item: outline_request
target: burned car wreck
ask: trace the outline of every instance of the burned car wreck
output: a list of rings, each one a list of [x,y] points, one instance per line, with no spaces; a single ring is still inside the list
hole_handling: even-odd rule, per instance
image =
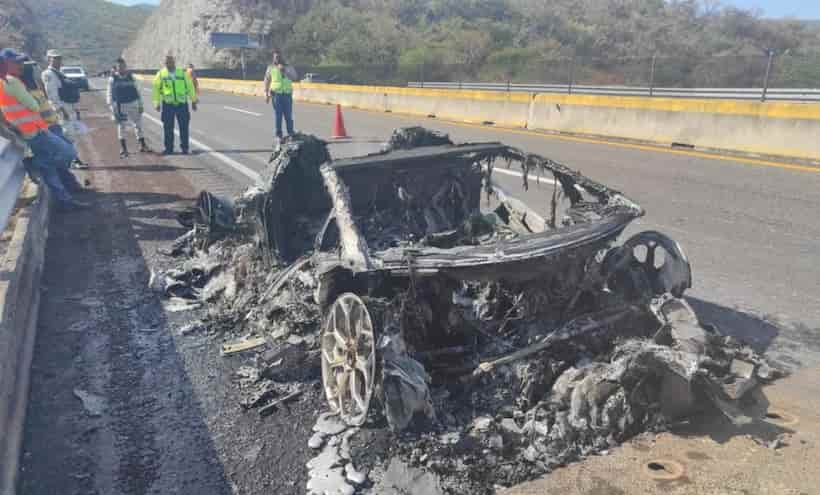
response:
[[[614,446],[634,435],[685,418],[705,408],[715,408],[733,422],[748,421],[737,404],[759,382],[773,379],[777,373],[757,354],[708,325],[702,325],[682,296],[692,283],[689,261],[679,245],[659,232],[647,231],[619,240],[626,227],[645,212],[629,198],[558,163],[497,143],[452,144],[447,137],[416,128],[396,130],[386,151],[358,158],[331,160],[325,142],[302,135],[274,154],[265,181],[230,203],[203,192],[197,209],[184,220],[193,229],[177,241],[172,253],[189,255],[182,268],[159,275],[161,291],[183,287],[184,297],[213,303],[212,317],[235,334],[256,335],[279,351],[298,343],[311,349],[301,366],[321,368],[321,387],[331,413],[321,417],[310,445],[321,453],[310,464],[309,493],[420,493],[401,486],[394,473],[420,468],[431,476],[422,493],[487,493],[537,476],[567,462]],[[535,183],[544,193],[537,204],[527,204],[506,192],[496,179],[498,167],[519,170],[525,189]],[[275,396],[291,397],[294,391],[280,386],[272,395],[266,392],[254,395],[254,405]],[[381,442],[387,435],[402,441]]]

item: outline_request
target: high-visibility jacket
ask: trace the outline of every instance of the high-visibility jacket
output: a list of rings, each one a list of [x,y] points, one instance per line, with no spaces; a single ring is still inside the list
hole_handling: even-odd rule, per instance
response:
[[[184,69],[177,68],[172,75],[167,68],[163,68],[157,74],[153,83],[153,102],[155,106],[161,103],[178,105],[181,104],[187,104],[189,100],[195,103],[198,99],[192,81]]]
[[[34,89],[29,91],[31,95],[35,98],[39,105],[40,109],[40,115],[49,127],[56,125],[59,125],[59,116],[52,105],[48,100],[44,92],[39,89]]]
[[[272,93],[284,93],[288,94],[292,93],[292,81],[277,67],[272,65],[268,67],[270,82],[269,91]]]
[[[33,111],[22,104],[14,97],[6,91],[6,81],[0,78],[0,113],[2,113],[4,118],[25,140],[29,140],[35,137],[40,133],[48,130],[48,125],[38,112]]]

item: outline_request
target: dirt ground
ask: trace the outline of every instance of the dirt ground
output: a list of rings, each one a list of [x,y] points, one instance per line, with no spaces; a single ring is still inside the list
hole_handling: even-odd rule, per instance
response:
[[[630,494],[675,495],[813,495],[819,493],[817,465],[820,460],[820,369],[806,368],[789,377],[764,388],[756,397],[763,419],[743,426],[734,426],[717,416],[698,417],[690,425],[682,425],[660,435],[644,434],[602,456],[594,456],[556,471],[540,479],[503,491],[501,495],[537,495],[557,493],[571,495],[623,495]]]
[[[169,261],[156,251],[185,231],[175,221],[176,210],[188,204],[202,188],[231,195],[242,187],[203,163],[204,156],[176,156],[166,159],[154,154],[136,154],[120,160],[115,128],[107,117],[98,94],[88,99],[85,122],[94,130],[80,145],[80,154],[93,168],[80,174],[91,182],[91,190],[79,198],[93,204],[91,210],[54,216],[51,222],[43,291],[19,484],[20,495],[63,494],[295,494],[304,492],[309,431],[322,404],[315,389],[273,415],[262,419],[256,411],[241,412],[237,388],[232,382],[233,371],[247,360],[247,356],[220,357],[220,339],[203,334],[182,336],[177,329],[198,316],[195,312],[166,313],[158,296],[147,288],[150,271]],[[149,141],[158,148],[159,137],[149,133]],[[79,397],[84,394],[89,405],[88,410]]]

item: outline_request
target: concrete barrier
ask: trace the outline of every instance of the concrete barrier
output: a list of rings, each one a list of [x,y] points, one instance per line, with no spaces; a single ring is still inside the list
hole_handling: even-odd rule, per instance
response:
[[[48,189],[28,183],[20,199],[24,205],[15,214],[9,228],[12,234],[0,272],[0,313],[2,317],[0,324],[0,495],[14,495],[29,387],[29,376],[35,340],[40,299],[40,280],[43,269],[51,203]]]
[[[815,137],[820,130],[820,105],[812,103],[770,103],[737,101],[605,96],[540,94],[534,97],[528,122],[529,129],[580,135],[588,135],[639,141],[665,145],[685,145],[700,149],[737,152],[748,154],[779,156],[810,160],[820,160],[820,141]]]
[[[487,123],[511,127],[526,127],[532,96],[528,93],[514,93],[483,91],[462,91],[409,88],[301,83],[295,86],[294,96],[297,100],[316,103],[335,104],[364,109],[430,117],[476,124]]]
[[[712,100],[590,95],[568,95],[513,92],[367,86],[310,83],[294,84],[294,98],[299,101],[323,104],[337,104],[358,109],[405,114],[475,124],[486,124],[554,133],[624,140],[663,146],[682,145],[696,149],[756,156],[773,156],[812,162],[820,161],[820,103],[756,102],[733,100]],[[200,88],[260,97],[264,94],[261,82],[214,79],[200,79]]]

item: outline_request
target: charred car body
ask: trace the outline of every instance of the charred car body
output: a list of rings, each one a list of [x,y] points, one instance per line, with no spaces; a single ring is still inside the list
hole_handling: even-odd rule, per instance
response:
[[[378,484],[397,460],[439,475],[445,490],[424,493],[492,493],[492,486],[518,484],[592,452],[608,449],[630,437],[713,407],[734,423],[752,420],[738,404],[758,384],[779,376],[757,353],[699,320],[681,295],[691,286],[690,264],[679,245],[659,232],[647,231],[618,240],[630,223],[645,213],[633,200],[556,162],[496,143],[454,145],[446,137],[413,127],[395,132],[386,151],[354,159],[331,160],[325,141],[301,135],[273,154],[266,178],[231,203],[202,192],[197,209],[180,220],[192,229],[177,241],[171,253],[190,255],[178,268],[152,276],[152,285],[167,295],[210,303],[211,320],[200,326],[242,338],[235,349],[267,349],[252,359],[270,364],[254,377],[243,407],[269,411],[309,390],[320,379],[324,399],[346,426],[327,429],[328,416],[320,417],[309,445],[322,452],[309,464],[308,493],[322,493],[332,471],[335,488],[352,494],[340,466],[370,469],[372,488],[357,475],[355,484],[374,493],[403,493]],[[537,182],[543,198],[529,205],[509,195],[495,180],[498,167],[519,169],[525,188]]]
[[[350,424],[359,425],[366,420],[374,392],[383,397],[389,409],[391,391],[381,386],[391,367],[380,356],[379,338],[397,333],[410,355],[431,357],[470,353],[477,330],[465,315],[465,300],[487,290],[510,296],[473,318],[489,320],[503,313],[519,322],[538,318],[557,327],[583,314],[611,315],[612,310],[648,303],[650,299],[668,293],[678,297],[692,284],[688,260],[678,244],[658,232],[644,232],[613,248],[616,239],[644,210],[625,196],[555,162],[496,143],[453,145],[446,137],[411,128],[395,133],[390,150],[360,158],[331,161],[328,156],[304,156],[324,148],[299,141],[274,157],[270,187],[258,206],[261,236],[273,262],[300,264],[299,260],[311,259],[319,281],[315,299],[326,314],[321,342],[324,387],[330,406]],[[495,166],[518,167],[527,183],[535,180],[549,187],[543,206],[544,214],[509,195],[493,179]],[[412,406],[402,415],[388,414],[392,426],[403,428],[412,416]],[[488,206],[482,212],[482,199],[486,196]]]

